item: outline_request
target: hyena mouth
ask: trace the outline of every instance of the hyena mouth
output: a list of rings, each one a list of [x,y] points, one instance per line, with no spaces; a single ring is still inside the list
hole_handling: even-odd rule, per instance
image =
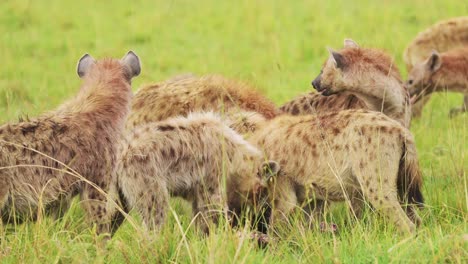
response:
[[[332,88],[327,87],[323,87],[323,85],[320,90],[318,88],[317,90],[321,95],[325,96],[329,96],[334,94],[337,92],[334,92],[330,89]]]

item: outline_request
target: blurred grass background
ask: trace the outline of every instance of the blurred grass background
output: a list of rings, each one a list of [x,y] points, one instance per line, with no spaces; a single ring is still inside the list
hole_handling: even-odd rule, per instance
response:
[[[394,56],[402,74],[407,76],[401,56],[405,46],[422,30],[440,20],[468,14],[468,2],[450,0],[416,1],[217,1],[213,0],[133,1],[60,1],[4,0],[0,5],[0,122],[16,121],[19,115],[33,116],[52,109],[77,92],[80,83],[76,71],[76,62],[86,52],[99,59],[106,56],[121,57],[129,50],[134,50],[141,58],[143,65],[142,75],[134,80],[134,91],[143,83],[159,81],[180,73],[217,73],[252,83],[279,105],[300,93],[311,90],[310,82],[318,74],[327,54],[326,47],[341,48],[344,38],[352,38],[362,46],[382,48]],[[205,240],[189,229],[186,240],[181,230],[188,229],[190,212],[184,203],[174,202],[175,213],[161,233],[148,240],[126,224],[106,249],[99,248],[97,239],[84,223],[81,211],[77,206],[59,223],[48,219],[0,231],[0,261],[8,263],[59,262],[83,263],[92,262],[212,262],[217,263],[310,262],[465,262],[468,257],[467,125],[468,114],[448,119],[448,110],[461,104],[463,95],[441,93],[433,97],[419,120],[414,121],[411,129],[415,136],[425,178],[425,193],[428,209],[423,213],[425,222],[416,238],[400,238],[378,218],[372,216],[356,226],[346,224],[346,209],[342,206],[336,207],[330,217],[345,227],[337,237],[302,229],[300,222],[293,223],[292,232],[270,248],[261,250],[253,243],[238,237],[231,231],[222,228]]]

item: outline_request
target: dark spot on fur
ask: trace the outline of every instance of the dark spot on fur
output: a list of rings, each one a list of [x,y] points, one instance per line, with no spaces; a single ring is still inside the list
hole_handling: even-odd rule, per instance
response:
[[[299,110],[297,105],[294,105],[291,112],[293,115],[298,115],[299,114]]]
[[[164,132],[167,131],[171,131],[175,129],[173,126],[167,125],[161,125],[157,127],[158,129],[159,130]]]

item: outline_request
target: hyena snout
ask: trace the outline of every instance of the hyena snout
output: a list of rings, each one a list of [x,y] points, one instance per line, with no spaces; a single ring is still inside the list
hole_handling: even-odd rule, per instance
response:
[[[322,90],[321,85],[321,74],[322,76],[321,72],[312,82],[312,87],[313,85],[314,89],[320,92]]]

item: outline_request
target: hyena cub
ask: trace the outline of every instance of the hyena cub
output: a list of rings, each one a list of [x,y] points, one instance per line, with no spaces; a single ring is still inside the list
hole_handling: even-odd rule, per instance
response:
[[[275,117],[277,113],[276,106],[266,98],[254,89],[242,83],[227,79],[218,75],[210,75],[199,77],[188,74],[186,75],[178,76],[160,83],[143,87],[138,90],[132,103],[132,112],[129,117],[126,126],[128,128],[136,127],[140,124],[162,120],[181,115],[186,117],[189,112],[204,111],[213,111],[225,113],[227,117],[244,115],[244,119],[233,119],[240,123],[234,124],[240,129],[244,129],[252,124],[260,118],[263,120]],[[252,113],[258,113],[258,118],[250,119]],[[248,132],[242,130],[235,130],[241,133]],[[246,119],[246,124],[241,123]]]
[[[38,211],[43,209],[47,214],[58,215],[67,209],[68,203],[73,196],[80,193],[83,207],[90,221],[98,225],[98,232],[107,232],[109,227],[105,209],[106,199],[103,193],[107,190],[116,161],[117,143],[123,129],[132,96],[131,87],[131,79],[140,73],[140,63],[138,57],[130,51],[120,60],[113,59],[95,60],[89,55],[83,56],[79,61],[77,71],[83,82],[77,96],[60,106],[57,110],[33,119],[13,124],[7,124],[0,127],[0,211],[3,223],[37,218]]]
[[[329,50],[330,55],[321,72],[311,83],[320,94],[310,94],[299,97],[285,104],[281,109],[293,115],[319,113],[349,109],[364,109],[381,112],[396,120],[405,127],[409,127],[411,115],[409,95],[403,84],[398,70],[392,59],[383,51],[359,47],[357,43],[349,39],[345,39],[343,49],[339,51]]]
[[[120,192],[120,200],[126,210],[136,209],[141,215],[146,226],[150,229],[154,229],[160,226],[164,221],[169,204],[169,197],[178,196],[192,202],[193,213],[201,230],[208,232],[209,222],[215,222],[226,207],[226,199],[223,195],[225,185],[227,187],[228,203],[233,210],[239,209],[245,197],[247,202],[257,195],[266,185],[261,174],[251,178],[252,172],[261,169],[262,157],[259,151],[223,122],[220,117],[212,113],[193,113],[185,117],[178,117],[159,122],[147,123],[136,127],[129,132],[121,147],[117,170],[114,179],[114,197]],[[123,220],[121,215],[115,215],[116,228]]]
[[[446,52],[455,49],[468,46],[468,16],[463,17],[459,17],[441,21],[419,33],[406,48],[403,55],[403,59],[406,64],[408,72],[411,72],[413,68],[417,65],[424,63],[433,50],[437,50],[439,52]],[[420,116],[423,108],[430,98],[430,94],[419,96],[417,103],[413,104],[412,109],[413,116]],[[468,99],[468,95],[465,95],[464,100],[464,105],[467,105]],[[459,110],[455,110],[450,113],[455,113]]]
[[[395,121],[380,113],[361,110],[346,110],[315,116],[281,116],[271,121],[253,134],[249,141],[263,149],[267,158],[279,161],[279,171],[269,189],[271,205],[273,209],[271,220],[272,224],[287,215],[298,205],[307,209],[316,205],[322,206],[324,201],[350,201],[353,209],[358,214],[365,199],[378,211],[392,222],[400,231],[414,233],[416,225],[421,222],[415,210],[415,205],[422,205],[423,199],[421,192],[422,179],[413,138],[409,131]],[[406,214],[402,207],[406,203],[410,203],[405,208]]]
[[[452,109],[450,110],[450,117],[462,112],[465,112],[468,106],[468,46],[448,51],[440,54],[436,51],[433,51],[431,55],[424,62],[414,65],[408,76],[408,80],[406,84],[412,95],[415,103],[423,96],[435,92],[446,91],[459,92],[465,94],[464,103],[461,107]]]

